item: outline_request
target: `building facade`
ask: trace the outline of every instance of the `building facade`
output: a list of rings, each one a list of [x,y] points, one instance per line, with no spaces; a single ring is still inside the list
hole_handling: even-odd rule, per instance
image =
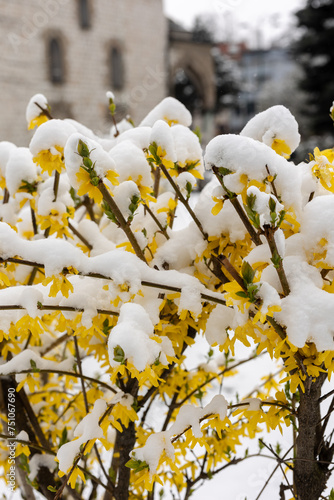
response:
[[[31,136],[26,130],[25,111],[29,99],[36,93],[45,94],[51,106],[53,116],[59,118],[67,117],[75,119],[97,132],[106,132],[111,125],[105,92],[111,90],[115,94],[119,120],[128,113],[137,124],[152,107],[156,105],[167,94],[167,21],[163,15],[162,0],[0,0],[0,140],[8,140],[21,145],[27,145]]]

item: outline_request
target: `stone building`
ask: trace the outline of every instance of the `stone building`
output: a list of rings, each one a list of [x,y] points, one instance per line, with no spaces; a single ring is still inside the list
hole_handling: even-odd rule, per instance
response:
[[[194,125],[199,127],[201,131],[204,145],[213,137],[215,131],[216,93],[215,69],[212,54],[213,44],[210,42],[194,40],[193,32],[188,31],[178,24],[170,20],[169,25],[169,70],[168,74],[169,88],[170,95],[174,96],[183,102],[193,115]]]
[[[21,145],[27,145],[31,134],[26,131],[25,108],[30,98],[37,93],[43,93],[48,99],[55,117],[72,117],[98,132],[105,132],[110,125],[105,92],[110,89],[114,92],[118,106],[119,118],[129,113],[137,124],[152,107],[158,103],[167,94],[167,22],[163,14],[162,0],[0,0],[0,140],[9,140]]]

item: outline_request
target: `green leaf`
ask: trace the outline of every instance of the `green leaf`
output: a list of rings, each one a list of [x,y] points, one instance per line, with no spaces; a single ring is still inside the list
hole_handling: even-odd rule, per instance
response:
[[[59,443],[59,447],[60,447],[67,442],[68,442],[68,438],[67,427],[64,427],[63,431],[62,432],[61,438]]]
[[[186,184],[187,196],[189,198],[192,192],[193,188],[192,184],[188,181]]]
[[[218,171],[222,176],[228,175],[232,173],[233,173],[232,170],[229,169],[224,167],[220,167],[219,166]]]
[[[251,284],[253,281],[255,274],[255,272],[248,262],[244,260],[242,266],[241,273],[245,283],[247,284]]]
[[[115,485],[116,479],[116,473],[113,467],[111,466],[109,469],[108,474],[109,472],[109,477],[113,485],[114,483]]]
[[[109,320],[110,319],[106,318],[103,323],[102,325],[102,329],[103,333],[107,336],[109,335],[110,331],[113,327],[112,325],[109,325]]]
[[[89,157],[90,152],[88,147],[87,144],[80,139],[78,143],[77,151],[80,156],[84,158],[87,157]]]
[[[202,136],[201,131],[199,126],[197,126],[193,132],[198,138],[201,143]]]
[[[259,286],[255,284],[251,284],[247,285],[247,291],[248,297],[250,301],[251,302],[255,302],[256,298],[256,295],[259,289]]]
[[[93,164],[92,160],[88,157],[84,157],[83,159],[83,163],[86,168],[90,170],[91,169]]]
[[[144,461],[138,460],[134,458],[132,458],[124,465],[127,467],[134,470],[136,472],[138,472],[147,468],[149,468],[148,464]]]
[[[109,219],[113,222],[118,225],[118,222],[115,215],[114,214],[111,209],[107,202],[103,201],[102,203],[102,207],[104,212],[108,219]]]
[[[334,500],[334,488],[332,488],[329,496],[329,500]]]
[[[246,292],[242,291],[239,291],[234,294],[243,298],[248,298],[248,294]]]
[[[285,210],[281,210],[279,213],[279,218],[277,223],[277,227],[281,227],[280,226],[282,223],[284,219],[286,212]]]
[[[279,456],[282,450],[282,449],[279,443],[277,443],[275,449],[276,454]]]
[[[32,370],[33,373],[37,373],[41,371],[40,370],[39,367],[38,369],[35,361],[31,359],[30,362],[30,363]]]
[[[253,210],[255,204],[256,198],[257,197],[253,194],[249,194],[251,195],[247,195],[246,200],[246,206]]]
[[[22,179],[21,181],[22,183],[18,189],[29,193],[30,194],[37,192],[38,181],[31,183]]]
[[[48,485],[47,487],[47,491],[48,490],[52,492],[57,492],[57,488],[51,485]]]
[[[161,160],[157,153],[157,149],[158,149],[157,145],[154,141],[152,144],[150,144],[149,148],[148,148],[151,154],[152,154],[153,160],[155,163],[160,164],[161,162]]]
[[[276,201],[272,198],[270,196],[269,203],[269,208],[271,212],[275,212],[276,206]]]
[[[280,256],[276,250],[275,250],[271,259],[271,260],[273,264],[276,269],[279,268],[280,264],[282,260]]]
[[[121,363],[124,363],[125,358],[125,354],[121,346],[117,345],[113,350],[114,354],[114,361]]]

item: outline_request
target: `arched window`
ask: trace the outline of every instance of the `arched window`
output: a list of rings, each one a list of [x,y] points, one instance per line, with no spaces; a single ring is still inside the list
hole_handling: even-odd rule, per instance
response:
[[[50,79],[52,83],[58,84],[64,82],[64,68],[63,53],[61,41],[57,38],[52,38],[49,42],[49,61]]]
[[[110,82],[112,90],[119,90],[123,88],[124,84],[124,70],[122,53],[120,48],[113,46],[110,51]]]
[[[79,2],[78,7],[79,5],[79,19],[80,25],[82,29],[87,29],[91,27],[91,20],[90,11],[89,0],[78,0]]]

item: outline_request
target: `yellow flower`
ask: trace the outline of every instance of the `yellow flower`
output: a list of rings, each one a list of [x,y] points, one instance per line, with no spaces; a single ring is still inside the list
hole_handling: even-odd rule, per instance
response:
[[[327,190],[334,193],[334,167],[333,163],[334,157],[334,150],[330,149],[324,150],[320,152],[318,147],[314,149],[314,155],[316,163],[313,165],[312,170],[313,174],[319,179],[322,186]]]
[[[51,282],[52,281],[53,283],[50,288],[49,296],[52,297],[56,297],[59,291],[60,291],[63,296],[67,298],[68,298],[70,291],[72,294],[74,290],[73,286],[67,278],[62,274],[61,275],[55,276],[50,277],[45,279],[42,283],[45,286]]]
[[[43,113],[39,114],[41,115],[35,117],[29,122],[28,126],[28,130],[31,130],[35,128],[35,127],[39,127],[39,126],[47,121],[48,121],[48,117]]]
[[[179,123],[179,121],[175,119],[170,119],[166,116],[164,116],[163,119],[170,127]]]
[[[50,228],[50,235],[56,233],[57,237],[61,237],[65,235],[67,237],[72,238],[71,234],[68,230],[68,218],[71,217],[71,213],[73,214],[74,209],[70,210],[61,214],[53,208],[48,216],[38,216],[39,221],[41,230],[46,230],[44,229]]]
[[[113,408],[112,413],[113,418],[114,417],[115,421],[120,420],[125,427],[128,427],[130,421],[134,421],[137,420],[138,416],[135,410],[130,406],[124,405],[121,402],[116,404]]]
[[[226,301],[226,306],[232,306],[236,303],[243,314],[245,311],[245,306],[248,310],[251,304],[248,300],[248,298],[237,295],[239,293],[244,291],[240,285],[234,280],[234,281],[224,284],[223,289],[227,292],[224,296]]]
[[[2,272],[0,272],[0,288],[10,287],[10,282],[8,276]]]
[[[30,450],[28,446],[18,442],[17,445],[15,455],[17,457],[23,453],[24,455],[29,456],[30,454]]]
[[[118,180],[119,174],[116,172],[112,170],[109,170],[105,176],[105,177],[111,184],[115,186],[119,184]]]
[[[274,306],[269,306],[266,312],[262,312],[261,309],[257,312],[253,319],[253,324],[257,323],[257,321],[260,321],[262,323],[266,322],[267,316],[273,317],[274,312],[278,312],[281,311],[281,306],[277,305],[272,305]]]
[[[157,157],[158,155],[160,159],[162,164],[168,169],[173,169],[174,166],[174,162],[165,158],[166,154],[167,154],[166,151],[161,148],[161,146],[158,146],[157,151]]]
[[[55,145],[55,149],[60,153],[58,154],[52,154],[50,150],[43,150],[38,153],[38,155],[33,158],[33,161],[41,167],[42,172],[47,171],[50,177],[55,169],[59,174],[65,168],[63,160],[63,148]]]
[[[84,169],[80,169],[76,174],[77,179],[80,184],[80,186],[77,192],[78,196],[88,195],[91,198],[99,205],[102,203],[103,197],[100,191],[97,186],[94,186],[91,182],[91,178],[88,172]]]
[[[218,197],[213,196],[213,201],[215,201],[215,204],[212,209],[211,212],[213,215],[218,215],[218,214],[222,209],[224,204],[224,200],[222,199],[216,198]]]
[[[79,468],[80,467],[76,467],[73,471],[68,479],[67,484],[69,484],[73,490],[74,489],[75,489],[76,482],[78,477],[85,483],[86,481],[84,474]],[[59,471],[58,474],[61,477],[65,474],[61,471]]]
[[[271,148],[278,154],[282,156],[287,159],[289,158],[291,154],[291,150],[284,140],[280,139],[274,139],[273,144],[272,142]]]

